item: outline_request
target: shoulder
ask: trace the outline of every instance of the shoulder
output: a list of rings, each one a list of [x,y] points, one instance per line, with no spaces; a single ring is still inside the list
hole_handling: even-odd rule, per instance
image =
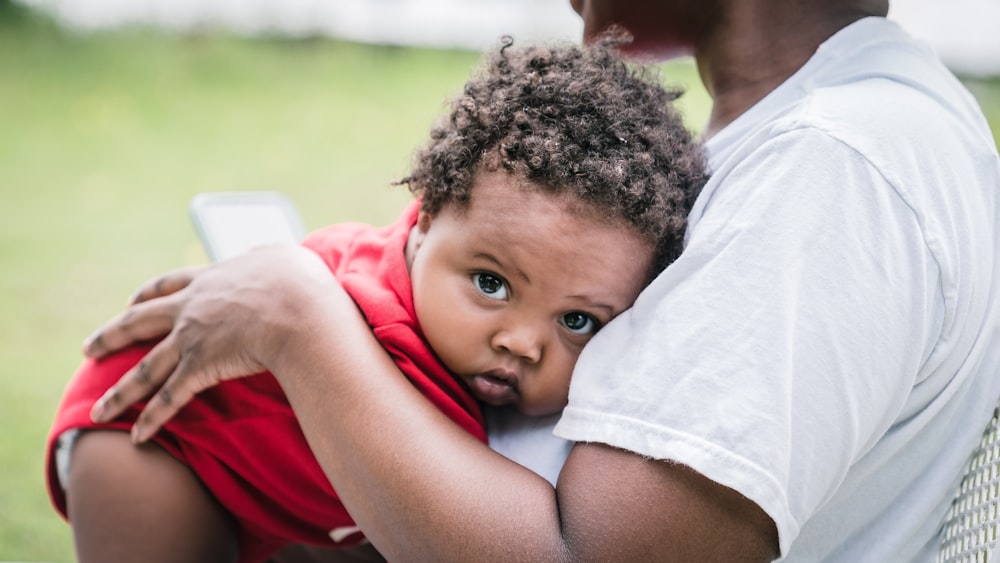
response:
[[[302,242],[303,245],[317,252],[331,251],[348,246],[354,239],[376,230],[370,225],[359,223],[351,222],[349,223],[338,223],[322,227],[309,233]]]
[[[358,260],[379,261],[387,251],[394,252],[404,244],[410,230],[415,223],[419,208],[419,203],[415,201],[407,206],[397,220],[387,226],[377,227],[365,223],[355,222],[338,223],[324,227],[310,233],[302,242],[304,246],[320,255],[335,274],[348,262]]]

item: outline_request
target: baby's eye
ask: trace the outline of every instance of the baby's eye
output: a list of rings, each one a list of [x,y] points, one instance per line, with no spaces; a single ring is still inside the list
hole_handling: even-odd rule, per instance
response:
[[[501,300],[507,299],[507,290],[505,282],[498,276],[488,273],[477,273],[472,275],[472,280],[477,290],[482,294],[492,299]]]
[[[595,333],[599,327],[595,319],[589,315],[581,312],[571,312],[562,316],[560,322],[569,330],[575,334],[586,335]]]

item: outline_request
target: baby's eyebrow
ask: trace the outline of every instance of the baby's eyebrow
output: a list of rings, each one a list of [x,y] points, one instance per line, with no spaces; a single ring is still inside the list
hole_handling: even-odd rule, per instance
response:
[[[498,269],[504,270],[508,269],[507,265],[495,256],[487,252],[478,252],[474,254],[474,258],[481,259],[491,262],[496,265]],[[515,269],[515,273],[525,281],[529,283],[532,281],[525,272],[519,269]]]

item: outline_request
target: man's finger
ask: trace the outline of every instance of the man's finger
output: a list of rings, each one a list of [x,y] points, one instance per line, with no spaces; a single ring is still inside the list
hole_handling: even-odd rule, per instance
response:
[[[190,370],[191,363],[182,359],[167,380],[149,400],[131,430],[131,438],[134,443],[139,444],[148,440],[170,419],[200,391],[205,387],[203,380]]]
[[[179,356],[173,339],[168,337],[151,349],[139,363],[121,377],[119,381],[106,392],[94,405],[91,410],[91,419],[98,423],[106,422],[118,416],[130,406],[148,397],[163,384],[174,370],[178,362]]]
[[[193,266],[173,270],[143,283],[132,295],[129,300],[130,306],[175,293],[189,285],[197,273],[205,268],[204,266]]]
[[[175,320],[175,308],[173,302],[168,297],[136,304],[131,306],[94,332],[83,341],[83,352],[87,357],[99,358],[137,343],[161,337],[170,332]]]

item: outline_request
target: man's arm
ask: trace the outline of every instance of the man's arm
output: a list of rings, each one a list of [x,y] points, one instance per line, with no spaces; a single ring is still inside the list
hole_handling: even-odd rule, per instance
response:
[[[332,285],[294,295],[308,312],[301,320],[303,326],[290,335],[282,352],[265,361],[279,379],[322,466],[347,507],[379,550],[390,560],[478,561],[672,561],[768,561],[778,556],[775,525],[759,507],[740,495],[680,465],[651,460],[599,444],[580,444],[573,449],[555,490],[542,478],[488,449],[465,433],[425,400],[404,378],[368,330],[344,330],[343,319],[355,314],[354,327],[365,326],[347,294]]]
[[[147,367],[127,376],[95,414],[105,417],[159,388],[140,419],[137,437],[144,438],[196,391],[263,366],[275,374],[289,398],[312,449],[338,494],[372,543],[390,560],[459,561],[768,561],[777,556],[776,528],[756,504],[684,467],[596,444],[576,445],[561,474],[557,489],[534,473],[490,450],[451,422],[412,387],[371,334],[352,301],[314,253],[295,247],[258,252],[193,273],[192,278],[158,285],[182,290],[162,298],[151,283],[137,306],[96,333],[86,349],[93,356],[124,345],[139,334],[146,338],[169,327],[172,332],[145,359]]]

